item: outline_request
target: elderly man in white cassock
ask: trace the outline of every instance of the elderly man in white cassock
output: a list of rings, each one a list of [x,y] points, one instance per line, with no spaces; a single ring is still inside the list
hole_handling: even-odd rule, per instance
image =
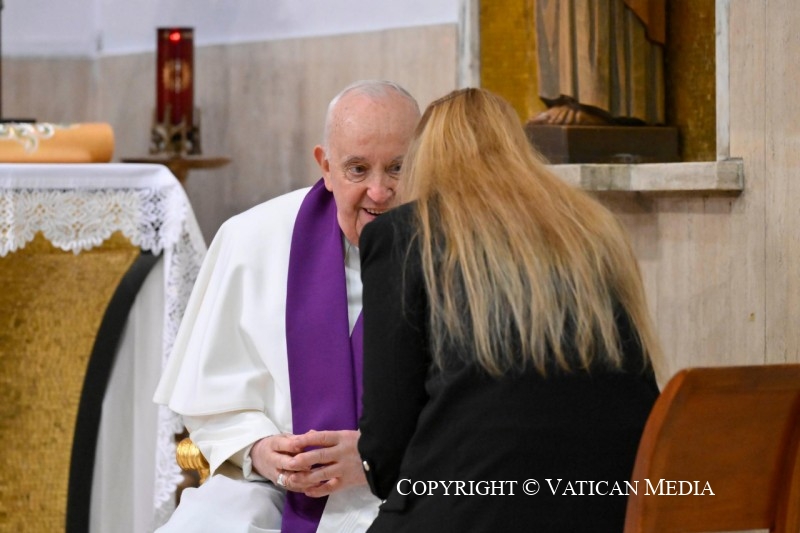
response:
[[[193,440],[208,460],[213,474],[199,489],[186,489],[174,514],[159,532],[353,532],[366,530],[374,518],[380,501],[367,488],[357,449],[361,386],[361,289],[358,237],[364,225],[395,205],[395,193],[402,161],[420,114],[416,101],[403,89],[392,82],[362,81],[345,88],[329,105],[322,144],[313,148],[323,176],[314,186],[275,198],[230,219],[222,226],[211,245],[192,293],[173,351],[154,398],[182,416]]]

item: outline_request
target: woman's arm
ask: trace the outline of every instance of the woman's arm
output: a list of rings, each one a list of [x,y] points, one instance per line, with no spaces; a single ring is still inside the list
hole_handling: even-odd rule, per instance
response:
[[[409,217],[396,215],[412,213],[408,208],[399,208],[366,226],[362,232],[360,243],[363,289],[364,350],[362,414],[360,421],[359,453],[368,466],[366,476],[373,493],[383,499],[387,498],[397,480],[403,456],[415,430],[418,417],[427,400],[425,381],[430,363],[427,338],[427,301],[422,280],[418,255],[415,250],[406,258],[410,231]]]

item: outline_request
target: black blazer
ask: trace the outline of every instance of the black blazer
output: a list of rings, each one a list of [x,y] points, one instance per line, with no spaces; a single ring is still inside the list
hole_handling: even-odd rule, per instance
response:
[[[372,492],[385,501],[370,531],[466,532],[618,532],[622,532],[630,477],[641,433],[658,391],[652,371],[642,369],[640,348],[633,338],[624,312],[618,320],[626,361],[624,371],[603,368],[567,373],[552,369],[546,378],[532,370],[514,372],[497,379],[460,359],[456,353],[445,353],[446,370],[432,371],[428,339],[427,302],[418,253],[412,238],[413,204],[407,204],[379,217],[363,229],[360,242],[364,299],[364,385],[359,447]]]

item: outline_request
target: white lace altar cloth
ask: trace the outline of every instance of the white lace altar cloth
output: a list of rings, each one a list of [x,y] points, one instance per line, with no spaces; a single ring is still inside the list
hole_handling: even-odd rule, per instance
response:
[[[193,285],[207,248],[183,188],[165,166],[146,164],[0,164],[0,257],[24,247],[40,230],[48,241],[58,248],[77,254],[101,244],[118,230],[135,245],[155,255],[164,253],[164,298],[162,367],[170,352]],[[164,406],[159,406],[156,452],[156,466],[154,496],[154,528],[168,520],[175,507],[175,492],[183,477],[175,459],[175,434],[184,430],[180,417]]]

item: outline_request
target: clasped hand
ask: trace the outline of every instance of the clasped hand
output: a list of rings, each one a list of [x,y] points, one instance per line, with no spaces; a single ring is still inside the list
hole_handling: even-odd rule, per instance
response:
[[[254,468],[262,476],[276,483],[281,473],[283,486],[288,490],[299,492],[311,497],[323,497],[349,486],[361,485],[366,483],[357,448],[359,432],[350,430],[330,431],[312,431],[299,435],[284,434],[267,437],[255,442],[250,453]]]

